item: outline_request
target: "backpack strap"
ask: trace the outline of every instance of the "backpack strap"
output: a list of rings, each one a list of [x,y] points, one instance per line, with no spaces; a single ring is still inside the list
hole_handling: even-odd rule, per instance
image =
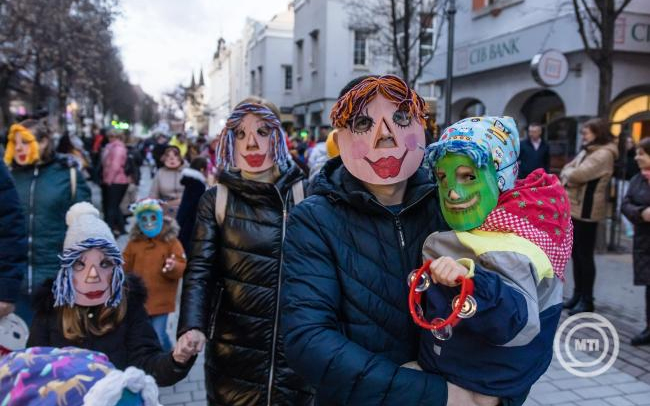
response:
[[[304,200],[304,187],[303,182],[302,180],[297,182],[292,185],[292,193],[293,197],[294,205],[298,205],[300,202]]]
[[[73,203],[76,199],[77,179],[77,172],[75,167],[71,167],[70,170],[70,178],[71,196],[71,200]]]
[[[226,210],[228,195],[228,188],[224,185],[220,183],[216,183],[217,192],[215,206],[215,217],[217,224],[221,227],[225,219]]]

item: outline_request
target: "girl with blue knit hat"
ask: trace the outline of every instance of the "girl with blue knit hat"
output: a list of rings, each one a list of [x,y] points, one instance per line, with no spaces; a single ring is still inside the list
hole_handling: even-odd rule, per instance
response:
[[[189,358],[176,351],[163,352],[145,310],[146,290],[140,280],[134,277],[125,277],[122,256],[112,233],[107,224],[100,219],[98,210],[88,203],[74,204],[66,214],[67,231],[64,242],[64,249],[60,257],[61,267],[54,282],[48,283],[36,296],[36,314],[31,326],[27,347],[41,346],[58,347],[73,346],[103,352],[117,368],[123,369],[133,365],[152,375],[160,386],[171,385],[184,378],[190,369]]]
[[[444,375],[450,382],[474,392],[498,398],[505,406],[522,404],[534,382],[545,372],[552,358],[552,343],[561,311],[563,272],[571,251],[572,231],[568,198],[558,179],[540,169],[517,181],[519,146],[519,137],[514,119],[507,117],[471,117],[453,124],[445,130],[440,139],[426,148],[425,159],[433,180],[437,183],[442,214],[452,230],[431,234],[422,247],[425,265],[411,276],[409,302],[411,313],[417,324],[424,327],[418,362],[423,369]]]

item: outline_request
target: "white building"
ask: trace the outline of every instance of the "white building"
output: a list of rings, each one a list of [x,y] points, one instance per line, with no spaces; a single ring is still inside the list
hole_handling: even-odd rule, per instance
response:
[[[546,135],[550,142],[553,156],[552,165],[557,170],[575,153],[577,147],[577,124],[586,117],[594,117],[597,113],[599,75],[597,68],[584,51],[571,1],[561,0],[538,1],[526,0],[475,0],[471,2],[460,2],[456,19],[451,122],[470,115],[484,114],[513,116],[522,130],[529,122],[540,122],[546,126]],[[617,20],[616,28],[611,120],[620,124],[612,128],[617,135],[623,127],[636,128],[635,137],[650,136],[650,76],[647,71],[650,64],[650,10],[645,0],[633,0]],[[544,65],[543,74],[552,79],[566,75],[566,79],[555,86],[543,86],[536,82],[531,73],[531,61],[535,55],[549,50],[556,50],[565,55],[568,64],[557,58]],[[424,79],[445,89],[447,42],[445,27],[435,57],[424,73]],[[438,123],[444,122],[444,103],[438,103]]]
[[[246,45],[246,64],[248,75],[248,94],[261,97],[274,103],[280,108],[283,122],[293,122],[292,112],[294,101],[292,55],[292,51],[294,23],[294,8],[290,5],[287,10],[274,16],[271,20],[265,23],[257,22],[248,25],[251,30],[250,36]]]
[[[294,88],[296,102],[293,110],[297,128],[310,128],[313,135],[318,125],[330,125],[329,113],[338,96],[339,91],[352,79],[367,74],[381,74],[391,72],[392,66],[372,55],[369,48],[369,43],[365,31],[355,29],[351,24],[344,0],[295,0],[295,22],[293,45]]]
[[[293,107],[292,56],[293,10],[290,6],[286,11],[278,14],[266,23],[248,18],[242,31],[242,37],[232,44],[227,44],[223,39],[219,40],[209,73],[209,86],[210,136],[215,136],[223,127],[232,109],[241,101],[251,95],[262,97],[276,104],[282,113],[282,122],[293,122],[291,112]]]

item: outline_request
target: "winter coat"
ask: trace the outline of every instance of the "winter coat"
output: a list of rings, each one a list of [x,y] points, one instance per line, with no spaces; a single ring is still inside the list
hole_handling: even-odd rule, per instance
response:
[[[325,142],[319,142],[312,149],[308,159],[309,171],[309,181],[313,180],[320,171],[325,164],[329,158],[327,151],[327,147]]]
[[[134,366],[153,376],[159,386],[170,386],[184,378],[188,373],[192,364],[180,365],[173,360],[171,352],[164,352],[160,346],[158,338],[151,324],[144,308],[147,292],[141,281],[137,277],[129,276],[126,281],[127,295],[128,299],[126,316],[120,324],[113,330],[101,336],[88,335],[80,341],[72,341],[65,338],[63,334],[59,311],[53,307],[54,299],[51,291],[52,281],[46,284],[39,292],[36,298],[36,314],[31,327],[27,347],[43,346],[58,347],[74,346],[104,353],[117,368],[123,370],[130,366]],[[96,306],[97,312],[100,306]]]
[[[635,230],[633,245],[634,273],[634,283],[637,285],[650,285],[650,222],[645,222],[641,216],[641,212],[650,206],[650,185],[646,179],[641,174],[637,174],[631,179],[627,193],[624,198],[621,209],[623,213],[634,226]]]
[[[418,357],[419,329],[412,320],[408,308],[407,275],[422,264],[421,250],[426,237],[433,232],[447,228],[440,213],[436,191],[424,169],[419,169],[408,181],[403,208],[396,214],[381,204],[343,166],[340,158],[329,160],[310,188],[310,196],[294,209],[290,217],[285,245],[282,292],[282,327],[288,364],[316,388],[319,404],[354,405],[447,405],[446,383],[440,376],[400,367]]]
[[[473,230],[469,232],[449,231],[430,235],[424,244],[423,253],[425,259],[434,259],[445,256],[460,260],[473,271],[474,291],[473,296],[477,303],[477,313],[472,317],[462,321],[453,328],[453,339],[446,341],[436,340],[429,330],[421,329],[419,364],[425,371],[438,371],[454,384],[475,392],[503,398],[525,399],[532,385],[544,374],[551,362],[553,354],[553,341],[562,309],[562,280],[553,274],[552,264],[542,249],[530,241],[513,233]],[[452,312],[451,302],[460,292],[460,288],[433,284],[425,293],[425,319],[447,318]]]
[[[584,149],[570,162],[563,168],[560,177],[567,191],[571,204],[571,214],[572,218],[583,221],[594,222],[600,221],[606,218],[608,205],[610,181],[614,170],[614,163],[618,156],[618,150],[616,144],[610,143],[603,145],[589,145]]]
[[[183,194],[181,200],[176,219],[180,228],[178,237],[187,253],[191,252],[191,240],[199,201],[206,189],[207,185],[205,176],[200,172],[194,169],[189,168],[185,168],[182,172],[181,184],[184,188]]]
[[[22,291],[29,293],[40,285],[46,280],[55,277],[60,267],[58,254],[62,251],[66,228],[65,216],[69,208],[75,203],[91,200],[91,192],[82,175],[70,162],[63,157],[57,156],[52,160],[27,166],[12,166],[12,173],[21,202],[26,221],[28,241],[28,250],[27,273],[22,285]],[[76,172],[76,191],[72,191],[71,171]]]
[[[180,200],[183,193],[183,186],[180,182],[182,177],[181,173],[183,169],[182,167],[177,169],[170,169],[164,166],[158,170],[152,182],[149,197],[166,201],[171,200]]]
[[[18,297],[21,281],[26,273],[27,255],[27,242],[24,212],[13,180],[4,162],[0,162],[0,207],[0,302],[15,302]]]
[[[132,182],[125,172],[125,168],[127,159],[128,151],[126,146],[121,140],[115,140],[107,144],[102,155],[102,169],[103,167],[102,180],[105,185],[118,184],[127,184]]]
[[[131,272],[140,277],[143,281],[149,293],[145,304],[145,308],[150,316],[172,313],[175,311],[176,297],[179,279],[183,276],[186,266],[186,259],[184,250],[180,242],[176,237],[178,228],[174,220],[165,217],[162,231],[158,236],[152,239],[145,236],[137,225],[132,228],[131,237],[123,253],[125,263],[124,268],[125,272]],[[166,261],[173,254],[175,258],[175,266],[170,270],[164,273],[162,271]]]
[[[550,169],[550,150],[548,144],[543,140],[539,141],[541,142],[537,151],[529,138],[520,143],[519,168],[518,176],[521,180],[525,178],[536,169],[543,168],[545,172],[549,173]]]
[[[199,329],[209,337],[205,354],[206,387],[209,404],[234,406],[271,405],[309,405],[313,397],[310,388],[288,366],[284,353],[283,338],[279,331],[279,298],[283,240],[285,236],[287,212],[294,209],[291,186],[302,179],[301,171],[293,165],[273,184],[243,180],[238,173],[223,171],[219,177],[219,182],[228,188],[228,198],[223,226],[218,225],[215,218],[216,187],[208,190],[199,202],[190,263],[185,273],[178,335],[192,329]]]

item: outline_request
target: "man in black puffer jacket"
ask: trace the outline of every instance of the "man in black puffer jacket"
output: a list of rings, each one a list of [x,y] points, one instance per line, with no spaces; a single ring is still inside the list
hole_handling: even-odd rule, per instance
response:
[[[429,233],[448,229],[441,215],[436,191],[425,170],[419,167],[423,153],[415,147],[424,142],[424,103],[402,80],[394,76],[369,76],[353,81],[342,91],[339,100],[332,110],[332,121],[338,130],[336,135],[341,157],[329,160],[310,188],[310,196],[292,211],[285,244],[282,292],[282,328],[289,365],[316,387],[318,405],[413,405],[440,406],[450,404],[473,405],[472,394],[445,382],[442,377],[400,366],[417,359],[419,329],[409,315],[407,275],[422,264],[422,246]],[[364,169],[362,161],[368,162],[372,168]]]

